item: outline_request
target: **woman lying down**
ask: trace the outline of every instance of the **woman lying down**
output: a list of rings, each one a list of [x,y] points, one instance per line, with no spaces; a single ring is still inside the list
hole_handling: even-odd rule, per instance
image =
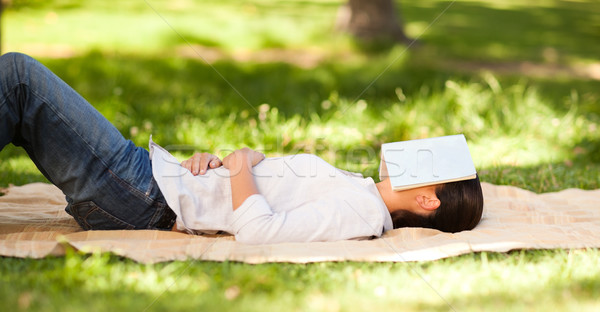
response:
[[[330,241],[376,237],[393,228],[404,227],[428,227],[451,233],[471,229],[479,223],[483,208],[483,199],[479,178],[393,192],[388,178],[376,183],[371,179],[337,169],[316,156],[305,154],[266,159],[263,154],[248,148],[237,149],[222,160],[208,153],[197,154],[180,164],[174,157],[154,142],[150,141],[150,154],[123,137],[118,130],[74,90],[39,62],[23,54],[9,53],[0,57],[0,149],[10,143],[23,147],[41,172],[67,196],[66,210],[84,230],[144,229],[175,230],[193,233],[226,232],[235,235],[237,241],[252,244],[291,242]]]

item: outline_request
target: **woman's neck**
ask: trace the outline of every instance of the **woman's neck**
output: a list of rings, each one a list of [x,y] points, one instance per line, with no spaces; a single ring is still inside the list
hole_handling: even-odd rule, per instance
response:
[[[385,179],[375,184],[387,208],[390,213],[398,209],[402,209],[398,206],[397,198],[400,192],[393,192],[391,186],[389,179]]]

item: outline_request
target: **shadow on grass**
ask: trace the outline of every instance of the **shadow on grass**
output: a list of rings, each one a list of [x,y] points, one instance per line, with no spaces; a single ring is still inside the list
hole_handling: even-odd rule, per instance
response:
[[[265,103],[278,107],[281,113],[288,116],[298,114],[305,116],[321,110],[321,101],[328,99],[332,92],[337,92],[341,95],[353,99],[358,97],[381,71],[384,65],[379,62],[373,66],[338,64],[323,64],[315,68],[304,69],[285,63],[273,63],[263,64],[222,61],[207,66],[202,60],[129,57],[116,57],[110,58],[100,53],[91,53],[84,56],[71,59],[54,59],[43,62],[93,103],[110,99],[118,99],[132,106],[135,113],[152,113],[162,108],[149,107],[148,103],[157,103],[170,106],[168,114],[202,114],[193,107],[176,106],[183,101],[191,99],[204,101],[209,105],[222,104],[221,112],[225,115],[243,110],[250,110],[252,114],[260,104]],[[415,89],[432,76],[432,70],[419,70],[415,68],[402,69],[396,66],[382,79],[366,90],[363,97],[381,100],[394,100],[396,96],[394,89],[399,86]],[[437,84],[442,86],[443,79]]]
[[[374,110],[387,107],[391,102],[398,102],[397,88],[401,88],[407,97],[422,91],[424,87],[431,92],[442,90],[446,80],[465,81],[474,80],[473,75],[437,69],[427,65],[427,61],[409,53],[398,60],[393,57],[373,58],[359,63],[327,62],[307,70],[287,63],[239,63],[232,61],[222,61],[208,66],[202,60],[178,58],[153,58],[118,56],[108,56],[98,52],[93,52],[87,55],[70,59],[48,59],[43,62],[100,109],[105,105],[111,110],[125,114],[167,122],[177,115],[188,114],[201,117],[203,106],[193,105],[190,101],[201,102],[218,112],[222,116],[247,110],[252,114],[257,114],[259,104],[267,103],[277,108],[284,116],[301,115],[308,118],[312,113],[322,114],[322,102],[330,98],[332,94],[350,101],[365,99]],[[530,83],[550,94],[544,97],[550,107],[565,110],[565,98],[573,96],[574,89],[579,97],[587,96],[590,103],[597,99],[593,98],[599,82],[574,80],[527,80],[509,77],[500,79],[500,83],[526,85]],[[589,105],[589,111],[598,114],[597,107]],[[109,107],[118,103],[121,107]]]
[[[591,161],[595,163],[600,163],[600,140],[582,139],[576,146],[576,154],[574,162],[579,163],[584,163],[588,161]]]

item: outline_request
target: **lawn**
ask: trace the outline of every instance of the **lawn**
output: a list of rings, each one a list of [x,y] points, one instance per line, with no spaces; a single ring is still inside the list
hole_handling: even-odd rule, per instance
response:
[[[574,187],[588,189],[600,188],[600,59],[600,6],[597,1],[403,1],[401,9],[407,34],[420,41],[408,50],[405,45],[363,43],[333,31],[336,11],[343,1],[255,1],[129,0],[120,2],[59,0],[13,0],[3,15],[3,51],[18,51],[34,55],[82,94],[127,137],[145,147],[150,134],[182,159],[195,151],[213,151],[222,156],[235,147],[247,145],[273,156],[301,152],[315,153],[336,166],[377,178],[378,148],[384,142],[464,132],[483,182],[513,185],[542,193]],[[600,254],[597,249],[480,253],[430,262],[408,263],[335,263],[254,265],[189,261],[142,265],[107,254],[83,255],[72,251],[65,257],[37,260],[0,258],[0,310],[190,310],[319,310],[334,311],[378,309],[425,310],[597,310],[600,306]],[[22,150],[8,145],[0,154],[0,187],[45,180]]]

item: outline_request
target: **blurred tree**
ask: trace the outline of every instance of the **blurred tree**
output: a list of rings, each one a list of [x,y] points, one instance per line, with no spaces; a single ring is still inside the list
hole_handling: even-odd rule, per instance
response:
[[[336,24],[337,29],[343,31],[348,32],[361,39],[368,40],[390,40],[404,42],[411,41],[406,36],[403,29],[400,16],[396,13],[396,9],[393,0],[348,0],[348,2],[339,9]]]
[[[4,0],[0,0],[0,56],[2,53],[2,19],[4,4]]]

